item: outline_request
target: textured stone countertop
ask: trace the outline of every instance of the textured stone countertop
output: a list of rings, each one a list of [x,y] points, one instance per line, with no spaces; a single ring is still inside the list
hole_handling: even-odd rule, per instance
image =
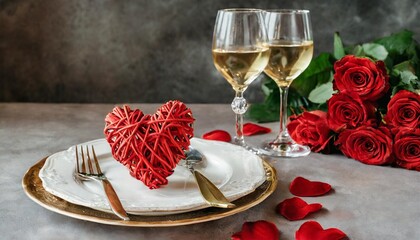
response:
[[[240,230],[243,222],[248,221],[267,220],[276,224],[281,233],[281,239],[294,239],[294,234],[301,224],[308,220],[316,220],[325,228],[337,227],[346,233],[350,239],[360,240],[369,239],[420,239],[420,172],[388,167],[369,166],[339,155],[324,155],[311,153],[308,157],[292,159],[267,159],[277,170],[279,182],[276,191],[262,203],[246,211],[218,220],[185,226],[157,228],[153,227],[127,227],[107,225],[75,219],[47,210],[27,197],[21,185],[22,179],[27,170],[42,158],[79,143],[103,137],[104,117],[113,108],[113,104],[42,104],[20,103],[0,103],[0,170],[0,223],[1,239],[198,239],[229,239],[232,234]],[[307,197],[303,199],[309,203],[317,202],[323,204],[323,210],[299,221],[289,221],[275,213],[274,208],[280,202],[293,196],[288,190],[288,185],[297,175],[313,180],[329,182],[334,188],[333,192],[321,197]],[[196,119],[195,126],[195,134],[198,138],[205,132],[216,129],[225,129],[233,135],[234,117],[228,104],[189,104]],[[277,123],[264,124],[273,129],[274,133],[246,138],[251,144],[255,144],[267,138],[273,138],[277,129]],[[132,104],[132,107],[139,107],[146,113],[153,113],[160,104]]]

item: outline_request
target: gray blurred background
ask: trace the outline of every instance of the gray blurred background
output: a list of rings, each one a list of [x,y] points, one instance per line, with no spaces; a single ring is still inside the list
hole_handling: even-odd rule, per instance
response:
[[[0,102],[106,102],[110,103],[133,102],[163,102],[173,99],[178,99],[190,103],[230,103],[235,92],[214,68],[211,55],[211,42],[216,13],[218,9],[236,7],[309,9],[311,13],[315,45],[315,54],[333,50],[333,32],[339,31],[346,45],[367,41],[399,31],[405,28],[414,32],[418,42],[420,38],[420,0],[284,0],[210,0],[206,1],[184,0],[0,0]],[[256,80],[244,95],[251,101],[261,100],[260,81]]]

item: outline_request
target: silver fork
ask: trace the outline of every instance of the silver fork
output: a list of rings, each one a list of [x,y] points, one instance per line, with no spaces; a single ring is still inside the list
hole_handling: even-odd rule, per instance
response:
[[[93,146],[91,146],[91,152],[92,156],[91,158],[88,146],[86,146],[86,156],[84,153],[83,148],[84,147],[80,146],[81,156],[81,165],[79,159],[78,146],[76,146],[76,170],[75,175],[81,180],[94,180],[98,182],[101,182],[105,193],[112,210],[117,216],[126,221],[130,220],[119,199],[114,189],[111,184],[106,177],[102,172]]]

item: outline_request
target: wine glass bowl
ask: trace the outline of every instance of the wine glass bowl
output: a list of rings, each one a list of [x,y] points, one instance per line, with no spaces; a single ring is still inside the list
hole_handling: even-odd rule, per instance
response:
[[[308,67],[313,55],[313,42],[309,11],[305,10],[289,10],[269,10],[265,12],[265,24],[267,29],[270,52],[269,62],[264,71],[267,75],[275,81],[279,88],[280,92],[280,122],[279,133],[276,139],[264,143],[259,152],[265,155],[276,157],[294,157],[305,156],[310,153],[310,147],[299,145],[291,138],[286,128],[287,120],[287,100],[289,85]]]
[[[247,102],[243,95],[248,86],[262,73],[267,65],[270,51],[267,44],[267,34],[265,28],[263,16],[263,11],[258,9],[224,9],[218,11],[213,35],[212,54],[214,63],[216,68],[232,87],[235,92],[235,97],[231,105],[233,110],[236,115],[236,135],[234,141],[236,144],[251,149],[245,142],[243,134],[243,115],[247,109]]]
[[[246,89],[259,74],[263,71],[267,64],[268,57],[268,53],[269,49],[267,47],[263,49],[257,48],[246,50],[245,48],[241,48],[228,50],[213,49],[213,57],[215,65],[217,69],[230,84],[235,91],[239,91],[244,92]]]
[[[264,72],[271,78],[274,80],[279,87],[288,87],[296,77],[298,77],[308,66],[312,57],[313,51],[313,42],[309,41],[301,43],[296,43],[290,42],[280,41],[276,42],[270,43],[270,47],[271,51],[270,58],[268,65]]]

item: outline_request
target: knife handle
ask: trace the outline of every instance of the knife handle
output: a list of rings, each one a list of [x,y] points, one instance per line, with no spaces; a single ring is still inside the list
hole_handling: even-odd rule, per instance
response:
[[[194,170],[193,174],[197,183],[199,187],[199,189],[204,199],[205,199],[208,204],[214,207],[225,208],[232,208],[236,207],[236,205],[232,203],[230,203],[219,189],[208,179],[202,174],[198,171]]]

